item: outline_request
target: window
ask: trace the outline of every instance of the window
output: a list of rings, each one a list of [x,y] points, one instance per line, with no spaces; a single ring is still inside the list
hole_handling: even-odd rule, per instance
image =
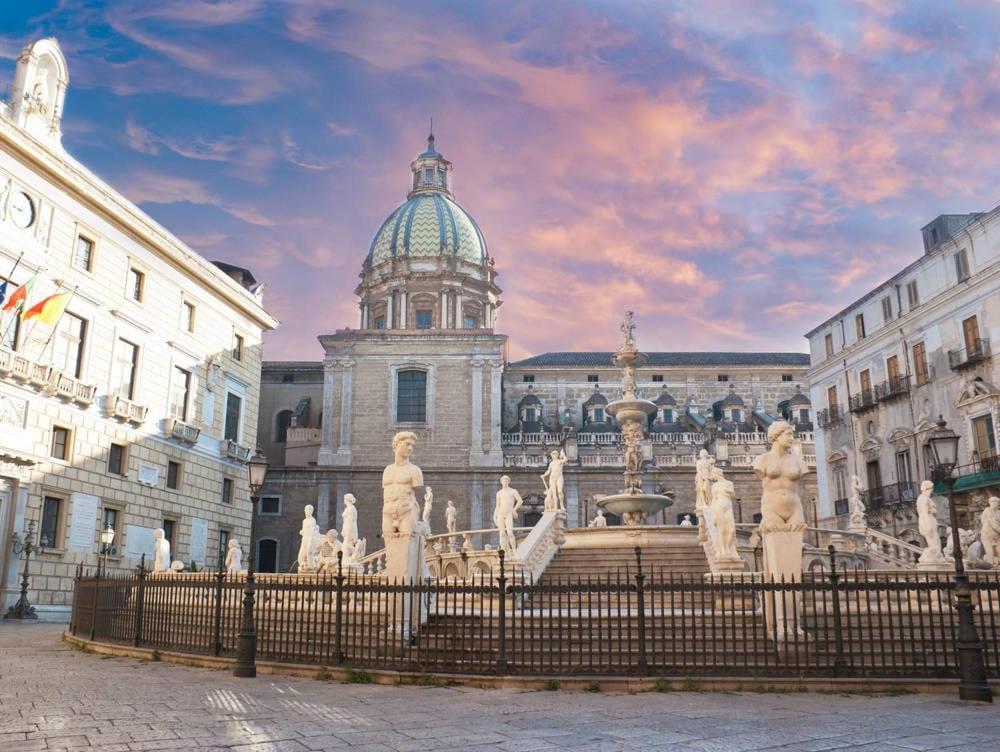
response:
[[[144,293],[145,274],[139,270],[131,267],[128,272],[126,290],[126,297],[137,302],[142,302]]]
[[[597,374],[591,374],[587,376],[587,382],[590,383],[598,383],[599,381],[599,375]]]
[[[384,315],[375,317],[375,328],[380,330],[386,328],[386,320]]]
[[[432,328],[433,320],[433,312],[430,310],[417,310],[415,313],[415,321],[417,329],[428,329]]]
[[[92,272],[94,242],[82,235],[77,235],[72,261],[72,265],[77,268],[88,272]]]
[[[181,324],[184,330],[190,333],[194,332],[195,328],[196,308],[190,301],[182,301],[182,320]]]
[[[278,444],[287,442],[287,436],[288,430],[291,424],[292,416],[292,411],[288,410],[283,410],[278,413],[275,420],[275,440]]]
[[[84,349],[87,330],[87,321],[73,314],[67,312],[59,319],[54,333],[52,366],[58,370],[77,378],[82,377]]]
[[[939,233],[936,227],[931,229],[932,245],[937,245],[939,242]]]
[[[791,382],[793,379],[793,375],[791,374],[782,374],[781,378],[782,382]]]
[[[234,334],[232,356],[235,361],[242,361],[244,356],[245,338],[239,334]]]
[[[872,395],[872,386],[871,373],[869,369],[864,369],[859,374],[860,391],[863,399],[867,401],[871,399]]]
[[[71,433],[69,429],[55,425],[52,430],[52,437],[50,451],[50,456],[56,459],[65,461],[69,461],[71,438]]]
[[[240,437],[242,400],[241,397],[230,392],[227,396],[225,420],[224,433],[224,438],[234,442],[238,442]]]
[[[166,488],[173,490],[177,490],[180,488],[181,478],[181,464],[174,461],[168,461],[167,465]]]
[[[535,383],[535,376],[532,374],[523,374],[522,379],[523,383]]]
[[[665,423],[673,423],[673,410],[665,407],[662,411],[662,421]]]
[[[162,528],[164,532],[164,537],[171,545],[171,549],[174,550],[174,545],[175,521],[170,519],[164,519],[162,522]]]
[[[605,422],[605,411],[603,407],[594,408],[593,414],[594,418],[594,422],[599,423]]]
[[[525,422],[532,423],[536,421],[536,410],[534,407],[525,408],[524,414],[525,416],[524,418]]]
[[[865,327],[864,314],[857,314],[855,317],[856,335],[858,340],[864,339],[866,335]]]
[[[996,442],[993,424],[992,416],[989,414],[972,419],[973,439],[974,447],[979,459],[990,458],[994,457],[996,453]]]
[[[916,280],[906,283],[907,296],[909,308],[912,309],[918,307],[920,302],[919,297],[918,284]]]
[[[661,383],[665,380],[662,374],[653,374],[652,377],[652,382],[655,383]]]
[[[799,412],[799,423],[809,423],[809,408],[801,408]]]
[[[111,388],[113,393],[130,400],[134,399],[139,350],[138,346],[124,339],[119,339],[115,353],[115,359],[113,367]]]
[[[831,332],[825,335],[824,341],[825,349],[825,353],[827,357],[831,357],[834,353],[833,344],[833,336]]]
[[[40,530],[39,531],[39,542],[42,548],[48,548],[57,547],[59,527],[61,519],[63,499],[53,496],[44,496]]]
[[[912,469],[911,456],[909,450],[896,453],[896,462],[897,482],[902,483],[912,483]]]
[[[102,531],[110,527],[116,534],[114,540],[120,544],[120,539],[118,523],[119,517],[119,510],[112,508],[105,507],[102,512],[102,516],[100,529]],[[113,542],[108,551],[108,555],[117,555],[117,550]]]
[[[182,421],[187,419],[189,404],[189,397],[191,385],[191,372],[175,366],[173,382],[171,386],[170,412],[171,416]]]
[[[419,370],[404,370],[397,373],[397,422],[407,422],[422,423],[426,421],[426,386],[427,372]]]
[[[899,358],[897,355],[893,355],[886,359],[886,368],[890,389],[895,390],[899,388],[900,384],[900,377]]]
[[[718,374],[717,377],[717,381],[720,382],[728,382],[729,378],[728,374]]]
[[[234,481],[230,478],[223,478],[222,487],[222,496],[221,501],[225,504],[233,504],[234,486]]]
[[[929,382],[929,371],[926,354],[925,342],[920,342],[913,345],[912,349],[913,357],[913,367],[917,385],[922,385]]]
[[[294,374],[288,373],[284,373],[286,374],[282,374],[281,383],[294,383],[295,381]]]
[[[478,324],[477,318],[475,316],[466,314],[464,317],[464,328],[469,329],[473,329],[477,328]]]
[[[976,316],[972,316],[962,321],[963,337],[968,356],[971,356],[979,353],[980,343],[978,321]]]
[[[264,515],[273,516],[280,515],[281,511],[281,499],[277,496],[262,496],[260,502],[260,507],[259,514]]]
[[[882,298],[881,302],[882,308],[883,320],[887,322],[893,318],[892,307],[892,301],[890,295]]]
[[[225,558],[227,553],[228,545],[231,535],[231,531],[220,528],[219,532],[218,549],[218,556],[220,569],[224,566]]]
[[[430,184],[433,180],[434,169],[431,167],[425,167],[424,170],[424,179],[425,183]]]
[[[742,420],[742,414],[741,410],[737,409],[733,409],[731,414],[731,418],[734,423],[740,423]]]
[[[259,539],[257,543],[256,570],[263,573],[273,573],[278,571],[278,542],[273,539]]]
[[[963,249],[956,253],[954,258],[957,280],[958,282],[962,282],[968,279],[970,275],[968,259],[966,250]]]
[[[832,413],[838,409],[838,397],[836,384],[827,388],[827,399],[828,409]]]
[[[122,476],[126,474],[127,470],[126,447],[121,444],[112,443],[109,448],[107,468],[108,473]]]

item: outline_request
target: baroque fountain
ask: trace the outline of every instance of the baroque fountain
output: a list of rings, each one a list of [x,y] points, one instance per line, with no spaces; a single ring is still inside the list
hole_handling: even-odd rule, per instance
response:
[[[648,418],[657,411],[655,403],[637,396],[635,370],[647,361],[646,356],[637,350],[634,334],[633,311],[628,311],[621,326],[622,341],[612,361],[623,370],[622,397],[608,404],[606,410],[616,421],[621,428],[625,470],[624,474],[625,486],[622,492],[607,496],[597,502],[597,506],[607,512],[620,516],[626,526],[639,526],[645,524],[647,515],[653,515],[672,504],[672,499],[666,495],[643,492],[642,488],[643,442],[647,434]]]

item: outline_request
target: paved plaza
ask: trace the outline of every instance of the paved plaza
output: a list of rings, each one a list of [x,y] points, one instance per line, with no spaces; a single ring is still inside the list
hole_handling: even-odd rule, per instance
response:
[[[888,750],[937,750],[963,747],[978,752],[1000,749],[1000,713],[995,706],[963,705],[952,697],[917,695],[871,697],[809,694],[751,694],[684,692],[629,694],[485,690],[457,687],[386,687],[260,676],[255,680],[236,680],[226,672],[86,654],[60,641],[60,625],[0,625],[0,752],[76,749],[122,750],[237,750],[244,752],[331,750],[410,752],[439,749],[526,752],[538,750],[732,752],[747,750]]]

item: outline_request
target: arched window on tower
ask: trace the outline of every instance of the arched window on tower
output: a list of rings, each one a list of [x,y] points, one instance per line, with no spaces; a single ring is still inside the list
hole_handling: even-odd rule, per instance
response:
[[[282,410],[277,415],[275,421],[275,441],[278,443],[285,443],[287,440],[287,433],[291,424],[292,414],[292,410]]]
[[[402,423],[426,423],[426,400],[427,372],[422,370],[400,370],[397,374],[397,392],[396,421]]]

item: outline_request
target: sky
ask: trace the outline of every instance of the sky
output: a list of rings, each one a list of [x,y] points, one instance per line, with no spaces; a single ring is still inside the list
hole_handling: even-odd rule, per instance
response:
[[[318,334],[359,325],[355,285],[372,237],[382,221],[406,197],[411,159],[423,149],[432,116],[438,150],[454,163],[455,196],[481,226],[505,293],[496,328],[509,335],[511,359],[552,350],[614,349],[623,311],[635,310],[639,346],[647,350],[806,350],[803,334],[922,254],[920,228],[939,214],[989,210],[999,203],[1000,131],[1000,4],[974,1],[828,0],[501,1],[163,0],[49,2],[0,3],[0,83],[8,97],[15,56],[26,42],[55,35],[68,59],[70,82],[62,129],[67,150],[204,256],[248,267],[266,284],[265,305],[283,324],[264,338],[266,359],[320,359]]]

